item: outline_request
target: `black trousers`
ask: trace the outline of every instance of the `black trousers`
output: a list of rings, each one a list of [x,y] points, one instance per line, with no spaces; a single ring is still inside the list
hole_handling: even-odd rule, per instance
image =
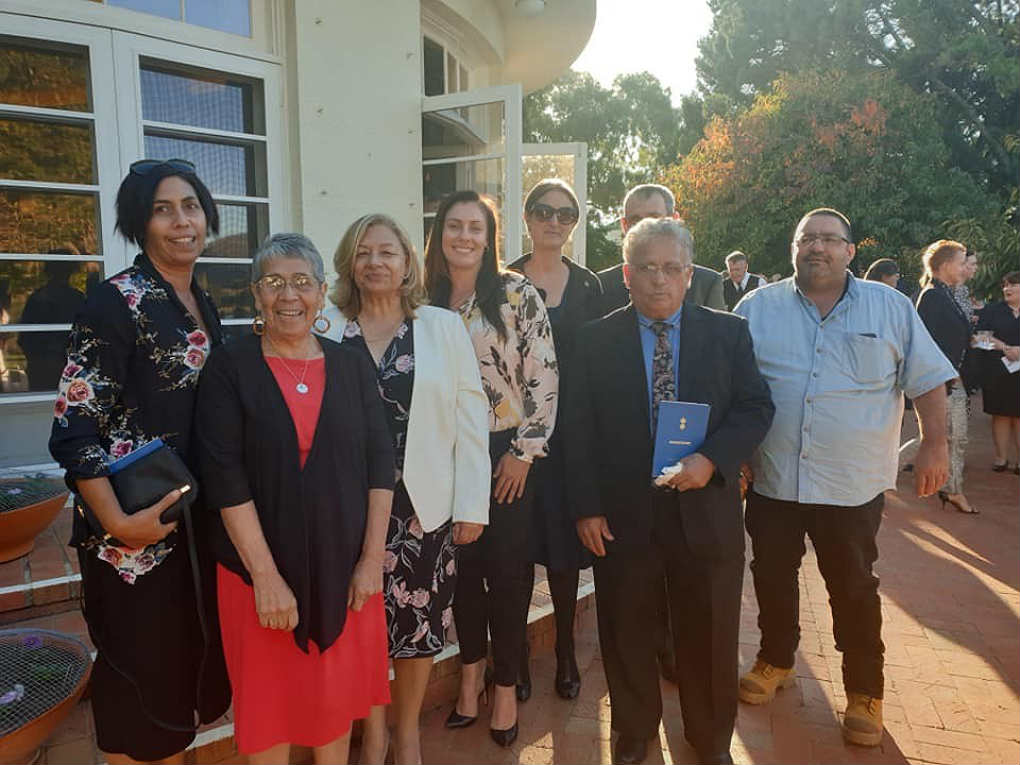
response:
[[[474,543],[457,547],[457,579],[453,605],[453,610],[463,663],[474,663],[487,655],[487,634],[491,635],[495,683],[504,686],[515,686],[526,635],[527,616],[531,593],[526,584],[531,581],[533,569],[529,556],[528,538],[533,497],[533,487],[530,474],[523,497],[510,503],[499,504],[493,499],[490,504],[488,527]],[[490,455],[494,469],[507,450],[515,431],[508,430],[490,434]]]
[[[610,543],[605,558],[596,558],[594,565],[600,646],[610,692],[613,728],[622,734],[646,740],[656,736],[662,713],[657,657],[659,642],[661,582],[666,581],[685,735],[689,743],[703,756],[712,757],[728,752],[736,714],[737,701],[739,620],[743,571],[743,555],[713,559],[713,551],[691,548],[681,522],[675,494],[668,490],[654,494],[655,528],[647,544]]]
[[[762,637],[759,658],[777,667],[792,668],[800,634],[798,572],[805,549],[805,534],[811,539],[830,599],[836,648],[843,653],[842,668],[844,689],[878,698],[883,697],[883,662],[884,646],[881,639],[881,612],[878,591],[879,579],[871,570],[878,556],[876,540],[884,505],[884,493],[857,507],[806,504],[770,499],[752,492],[747,497],[745,524],[752,541],[753,555],[751,566],[759,609],[758,622]]]

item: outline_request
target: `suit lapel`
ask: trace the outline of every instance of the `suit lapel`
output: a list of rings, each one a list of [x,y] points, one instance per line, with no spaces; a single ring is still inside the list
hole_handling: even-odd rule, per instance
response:
[[[704,344],[706,332],[699,331],[704,318],[704,309],[698,306],[685,306],[683,310],[681,321],[680,343],[678,367],[678,385],[677,389],[678,399],[684,401],[698,401],[701,393],[693,389],[694,376],[691,372],[695,366],[705,358]]]

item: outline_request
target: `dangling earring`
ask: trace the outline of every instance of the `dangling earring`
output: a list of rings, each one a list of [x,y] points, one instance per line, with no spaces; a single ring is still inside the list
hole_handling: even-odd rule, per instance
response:
[[[331,321],[325,315],[320,312],[313,322],[313,328],[317,334],[325,335],[331,330]],[[325,322],[325,327],[320,327],[320,322]]]
[[[253,333],[257,336],[262,336],[265,330],[265,321],[261,315],[256,315],[252,322],[251,327]]]

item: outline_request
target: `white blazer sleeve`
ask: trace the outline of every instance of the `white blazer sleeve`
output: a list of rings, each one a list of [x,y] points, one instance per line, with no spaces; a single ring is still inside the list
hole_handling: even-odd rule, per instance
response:
[[[449,346],[454,356],[456,375],[456,413],[457,431],[454,452],[454,496],[452,522],[472,522],[488,525],[492,472],[488,444],[488,401],[483,389],[477,359],[467,330],[459,316],[452,314],[456,321],[449,323]]]

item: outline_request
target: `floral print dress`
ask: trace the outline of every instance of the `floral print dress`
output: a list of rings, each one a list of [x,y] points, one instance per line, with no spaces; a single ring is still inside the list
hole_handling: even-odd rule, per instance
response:
[[[452,523],[448,521],[433,532],[424,532],[401,479],[405,456],[408,422],[414,379],[413,322],[405,319],[377,365],[379,385],[396,451],[397,484],[389,523],[384,561],[384,599],[391,658],[417,658],[434,656],[444,648],[447,629],[452,621],[452,603],[456,580],[455,548],[452,539]],[[369,352],[356,318],[347,324],[344,331],[344,341],[354,342]]]

